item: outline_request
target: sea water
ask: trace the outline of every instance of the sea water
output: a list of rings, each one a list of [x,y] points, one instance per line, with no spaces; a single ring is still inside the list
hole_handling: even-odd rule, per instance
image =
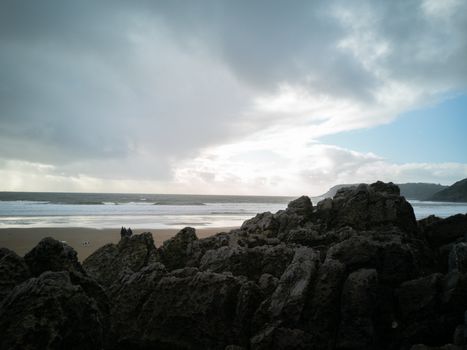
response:
[[[268,211],[273,213],[286,208],[293,197],[247,196],[187,195],[125,194],[77,193],[60,193],[0,192],[0,228],[59,227],[117,228],[123,226],[135,228],[146,228],[150,229],[165,228],[180,228],[185,226],[206,227],[229,227],[240,226],[243,221],[252,217],[258,213]],[[411,201],[417,220],[433,214],[441,217],[445,217],[459,213],[467,213],[467,203],[421,202],[423,201]],[[313,203],[317,203],[320,198],[312,198]]]

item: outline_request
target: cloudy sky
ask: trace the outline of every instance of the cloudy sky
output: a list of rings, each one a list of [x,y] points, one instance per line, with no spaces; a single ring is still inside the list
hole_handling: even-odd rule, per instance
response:
[[[122,1],[4,0],[0,2],[0,190],[300,195],[318,195],[334,184],[377,181],[453,183],[467,175],[467,0],[385,1],[227,1]]]

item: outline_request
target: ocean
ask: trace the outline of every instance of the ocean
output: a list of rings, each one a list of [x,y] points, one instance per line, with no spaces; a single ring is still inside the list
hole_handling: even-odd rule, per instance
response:
[[[229,227],[240,226],[243,221],[252,217],[258,213],[267,211],[274,212],[285,208],[294,197],[252,196],[139,194],[69,193],[0,192],[0,228],[73,227],[104,228],[118,228],[122,226],[137,228],[157,229],[162,228],[181,228],[186,226],[205,227]],[[467,203],[451,203],[410,201],[413,206],[417,220],[432,214],[445,217],[459,213],[467,213]],[[314,205],[322,198],[312,198]]]

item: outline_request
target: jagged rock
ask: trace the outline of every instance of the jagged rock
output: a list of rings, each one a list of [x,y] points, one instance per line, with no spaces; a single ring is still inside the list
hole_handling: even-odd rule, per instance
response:
[[[350,274],[344,284],[342,295],[341,308],[341,316],[336,349],[362,349],[373,349],[375,342],[375,334],[374,330],[373,319],[377,303],[377,291],[378,275],[375,269],[361,269]]]
[[[298,329],[292,329],[272,326],[267,328],[258,334],[251,338],[251,350],[301,350],[312,349],[313,343],[311,337],[302,330]]]
[[[280,277],[292,259],[295,251],[283,244],[275,246],[260,246],[252,248],[246,248],[239,246],[225,246],[215,250],[210,250],[205,253],[201,260],[200,269],[204,271],[207,270],[214,272],[222,272],[227,271],[231,272],[235,275],[242,275],[247,277],[251,280],[258,280],[263,273],[269,273],[276,277]]]
[[[455,345],[451,344],[447,344],[442,346],[437,347],[439,346],[432,347],[420,344],[418,344],[411,347],[410,350],[463,350],[462,347]]]
[[[428,225],[424,228],[424,232],[426,236],[429,241],[434,247],[438,247],[442,245],[454,242],[459,239],[464,239],[465,235],[467,235],[467,214],[459,214],[440,220],[435,220],[432,224]]]
[[[105,327],[105,318],[94,299],[79,285],[73,284],[67,271],[60,272],[45,272],[37,278],[32,278],[17,286],[8,296],[0,306],[0,328],[2,332],[0,339],[0,349],[102,349],[104,345]]]
[[[384,227],[389,225],[398,227],[403,231],[409,233],[417,233],[417,224],[412,206],[403,198],[399,194],[399,190],[397,186],[391,183],[387,184],[380,182],[369,185],[363,184],[353,187],[349,187],[338,190],[332,201],[326,200],[326,202],[318,205],[317,217],[321,219],[326,225],[326,229],[338,227],[349,226],[358,230],[367,230]],[[327,209],[330,205],[332,209]]]
[[[237,302],[235,312],[235,322],[234,329],[236,329],[238,333],[237,337],[237,344],[248,344],[251,336],[250,332],[252,321],[252,317],[263,298],[263,294],[257,284],[251,281],[249,281],[241,285],[241,286],[237,296]]]
[[[278,212],[273,216],[278,225],[278,230],[279,234],[283,234],[288,232],[293,229],[303,225],[310,220],[313,214],[313,206],[310,198],[306,196],[303,196],[299,198],[290,202],[286,210],[282,210]]]
[[[0,248],[0,303],[2,302],[5,296],[9,294],[12,289],[17,285],[21,283],[30,277],[29,269],[24,260],[11,250],[4,248]]]
[[[301,247],[296,250],[292,263],[289,265],[280,278],[278,286],[272,295],[268,311],[271,319],[276,320],[280,319],[285,324],[290,325],[294,325],[298,322],[303,310],[309,288],[316,275],[319,264],[319,253],[312,249],[307,247]]]
[[[237,323],[236,316],[239,294],[242,285],[245,281],[231,275],[206,272],[199,272],[192,276],[181,278],[168,275],[163,277],[152,290],[135,319],[129,319],[128,322],[135,322],[139,333],[137,337],[127,339],[121,348],[151,348],[174,349],[223,349],[228,343],[243,346],[247,344],[238,344],[238,339],[243,339],[242,330],[236,328]]]
[[[260,234],[266,237],[276,237],[279,230],[279,223],[276,218],[273,214],[269,212],[258,214],[253,218],[245,221],[239,229],[247,234]]]
[[[218,233],[213,236],[200,239],[192,241],[191,246],[191,254],[186,262],[186,266],[199,267],[201,259],[205,253],[209,250],[214,250],[231,244],[236,245],[232,241],[236,242],[238,240],[236,236],[235,230],[229,233],[223,232]]]
[[[420,220],[417,221],[420,232],[424,232],[426,228],[437,222],[442,221],[443,219],[434,215],[429,215],[429,216]]]
[[[453,245],[450,251],[449,256],[449,271],[458,271],[462,273],[467,273],[467,243],[462,242]]]
[[[259,286],[264,295],[271,295],[277,287],[279,282],[279,279],[272,275],[267,273],[260,275],[260,277],[258,283]]]
[[[449,342],[453,332],[446,333],[438,313],[440,308],[442,283],[442,274],[433,274],[428,276],[405,282],[399,287],[396,293],[397,300],[397,304],[399,308],[397,317],[401,336],[404,344],[415,344],[420,343],[431,344],[441,344]]]
[[[112,334],[115,342],[121,345],[140,336],[140,330],[137,321],[139,317],[144,317],[143,308],[146,300],[156,287],[159,282],[167,273],[166,267],[159,263],[153,263],[143,268],[139,271],[133,274],[125,276],[117,285],[116,283],[111,291],[113,298],[113,306],[111,311],[112,323]]]
[[[138,271],[144,267],[158,260],[157,251],[151,233],[147,232],[138,235],[134,235],[130,237],[123,237],[117,245],[113,244],[108,244],[98,249],[83,262],[83,267],[90,276],[94,278],[103,286],[107,288],[124,276]]]
[[[335,260],[329,259],[322,264],[319,269],[315,284],[310,297],[308,299],[302,318],[304,320],[306,329],[310,332],[313,338],[313,349],[320,350],[334,349],[335,344],[335,336],[337,333],[340,316],[340,301],[342,288],[345,277],[345,266],[341,263]]]
[[[423,249],[423,245],[417,241],[405,241],[401,235],[393,233],[383,234],[379,234],[376,232],[361,232],[362,235],[352,237],[334,245],[327,252],[326,259],[338,260],[345,265],[348,271],[353,271],[362,268],[373,268],[377,269],[380,282],[393,285],[397,285],[404,281],[414,278],[424,267],[427,253]]]
[[[24,260],[33,276],[37,276],[46,271],[66,271],[80,273],[84,273],[84,270],[78,260],[76,251],[73,248],[66,244],[49,237],[43,239],[29,252],[24,256]]]
[[[311,201],[309,197],[307,196],[302,196],[294,200],[289,203],[286,211],[289,213],[293,213],[302,216],[306,217],[310,217],[312,215],[313,211],[313,206]]]
[[[169,270],[171,270],[184,267],[193,254],[193,242],[197,241],[198,239],[196,235],[195,229],[190,227],[186,227],[178,232],[175,236],[168,240],[164,242],[162,247],[159,250],[161,261],[166,267]]]
[[[463,347],[466,345],[467,345],[466,338],[466,333],[465,335],[466,330],[464,324],[461,324],[457,326],[454,332],[453,339],[453,344],[458,346]]]
[[[449,329],[455,327],[459,324],[463,323],[464,319],[464,313],[467,308],[467,274],[454,271],[444,276],[442,283],[441,300],[441,306],[437,311],[443,318],[443,325],[447,328],[446,332],[449,332]]]
[[[244,347],[243,347],[235,345],[229,345],[227,346],[226,346],[224,350],[248,350]]]

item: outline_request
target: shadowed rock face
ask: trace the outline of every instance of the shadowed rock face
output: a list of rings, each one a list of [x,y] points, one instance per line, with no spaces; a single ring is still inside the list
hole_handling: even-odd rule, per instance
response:
[[[0,252],[0,293],[5,299],[0,304],[0,329],[6,330],[0,348],[31,348],[32,344],[40,344],[41,348],[108,349],[316,349],[320,350],[347,349],[401,350],[420,349],[461,349],[465,344],[464,314],[467,309],[467,244],[464,240],[467,226],[463,215],[445,219],[429,218],[417,223],[410,205],[399,193],[398,186],[379,182],[338,191],[334,199],[327,199],[314,206],[306,195],[299,198],[277,213],[262,213],[245,222],[240,229],[199,240],[193,228],[185,228],[157,250],[150,233],[122,237],[121,242],[101,247],[83,263],[83,270],[71,248],[50,239],[44,240],[23,259],[6,250]]]
[[[104,345],[105,317],[99,309],[94,299],[86,293],[84,289],[79,285],[72,283],[68,272],[45,272],[38,277],[29,279],[16,287],[0,305],[0,328],[2,332],[0,339],[0,349],[101,349]]]
[[[83,266],[87,273],[103,286],[109,288],[114,283],[125,276],[131,274],[152,263],[157,261],[157,252],[152,235],[151,233],[143,233],[139,235],[127,236],[123,236],[118,244],[108,244],[98,249],[83,262]]]
[[[49,237],[41,240],[38,245],[25,255],[24,260],[28,266],[31,272],[35,277],[46,271],[67,271],[79,273],[83,273],[84,271],[81,265],[79,264],[76,251],[71,247],[66,244]]]
[[[31,277],[29,269],[24,260],[15,253],[5,248],[0,248],[0,304],[4,297],[8,295],[15,286],[26,280]]]

